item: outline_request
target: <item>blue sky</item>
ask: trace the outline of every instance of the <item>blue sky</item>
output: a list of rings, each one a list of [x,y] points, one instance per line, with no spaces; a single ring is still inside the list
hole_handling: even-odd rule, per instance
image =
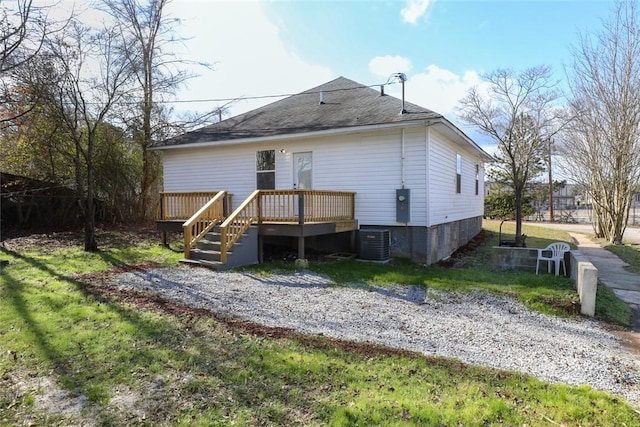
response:
[[[609,15],[614,2],[601,0],[509,1],[458,0],[322,1],[174,0],[167,12],[183,20],[178,32],[187,37],[182,54],[191,59],[214,64],[214,70],[195,70],[201,75],[178,93],[180,99],[215,99],[296,93],[341,76],[366,84],[384,83],[392,72],[407,73],[406,91],[408,100],[443,114],[453,121],[458,122],[455,112],[456,103],[469,87],[478,83],[482,74],[504,66],[519,70],[542,64],[551,65],[558,79],[564,79],[564,66],[571,63],[570,46],[578,43],[580,33],[600,30],[602,20]],[[263,99],[234,103],[230,114],[237,114],[274,100]],[[202,110],[212,108],[222,102],[212,102],[187,104],[190,108]],[[399,94],[399,84],[389,88],[388,93]]]
[[[469,88],[480,83],[482,74],[501,68],[520,70],[539,65],[550,65],[558,80],[566,80],[564,66],[572,64],[571,46],[578,44],[580,33],[600,31],[603,20],[609,16],[614,5],[613,0],[498,0],[171,0],[164,15],[180,19],[174,31],[185,40],[172,46],[184,60],[213,64],[213,70],[195,66],[190,71],[199,75],[177,91],[176,111],[211,111],[228,102],[224,99],[249,98],[229,104],[226,116],[235,115],[277,100],[267,96],[298,93],[341,76],[369,85],[385,83],[392,73],[403,72],[409,77],[405,87],[407,100],[442,114],[476,139],[474,132],[462,124],[456,114],[457,104]],[[91,0],[64,0],[54,6],[62,12],[76,3],[76,10],[84,10],[82,17],[87,22],[100,22],[101,15],[87,6]],[[400,97],[400,84],[393,84],[386,89],[386,93]]]

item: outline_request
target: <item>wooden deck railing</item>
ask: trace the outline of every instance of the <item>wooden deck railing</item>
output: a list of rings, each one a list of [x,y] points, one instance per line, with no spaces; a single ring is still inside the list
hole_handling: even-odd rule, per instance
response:
[[[183,224],[184,236],[184,250],[185,258],[189,258],[191,249],[196,242],[200,239],[215,225],[223,221],[225,217],[225,201],[226,192],[220,191]]]
[[[263,190],[260,192],[261,198],[261,222],[293,222],[301,224],[308,222],[321,222],[355,219],[355,192],[313,190]]]
[[[319,222],[349,220],[355,219],[355,193],[351,192],[303,190],[256,190],[220,225],[221,239],[221,261],[226,262],[227,254],[243,233],[254,223],[271,222],[290,222],[301,224],[308,222]]]
[[[248,228],[254,223],[273,222],[301,224],[315,222],[325,222],[351,220],[355,219],[355,192],[313,190],[256,190],[232,213],[225,220],[226,206],[230,206],[229,195],[225,191],[181,193],[173,192],[161,193],[161,220],[179,220],[190,218],[183,224],[185,257],[188,259],[192,246],[217,223],[222,222],[220,226],[221,238],[221,262],[226,262],[228,252]]]
[[[206,192],[164,192],[160,193],[161,200],[160,209],[160,220],[168,221],[173,220],[185,220],[189,218],[216,195],[219,191],[210,191]]]
[[[227,253],[233,246],[247,229],[254,223],[260,221],[259,215],[260,209],[260,190],[256,190],[220,225],[221,241],[221,252],[220,259],[223,264],[227,259]]]

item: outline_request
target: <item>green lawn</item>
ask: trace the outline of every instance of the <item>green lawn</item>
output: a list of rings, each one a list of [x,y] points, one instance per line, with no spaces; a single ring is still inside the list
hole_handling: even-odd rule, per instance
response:
[[[629,265],[625,268],[629,271],[636,274],[640,274],[640,245],[634,244],[615,245],[611,244],[606,244],[605,248],[615,254]]]
[[[44,245],[14,250],[0,247],[0,258],[11,262],[0,273],[0,425],[77,425],[89,422],[96,425],[337,425],[462,425],[466,426],[503,425],[640,425],[638,414],[621,399],[589,388],[547,384],[525,375],[472,367],[454,361],[427,357],[371,345],[348,343],[265,328],[195,310],[188,310],[134,294],[107,293],[99,285],[100,276],[113,269],[125,270],[141,265],[174,265],[182,255],[154,244],[115,244],[97,253],[84,253],[78,244],[63,249]],[[365,284],[422,283],[437,288],[465,291],[474,288],[511,294],[538,310],[574,316],[568,305],[576,300],[566,279],[523,272],[499,273],[477,267],[494,235],[489,230],[487,239],[474,252],[460,259],[461,268],[423,267],[401,260],[385,266],[348,262],[312,263],[312,269],[330,275],[338,284],[355,281]],[[286,266],[260,266],[263,275]]]

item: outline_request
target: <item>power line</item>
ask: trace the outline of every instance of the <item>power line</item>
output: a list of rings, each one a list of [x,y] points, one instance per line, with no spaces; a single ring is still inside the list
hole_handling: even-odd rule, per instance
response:
[[[377,84],[357,86],[356,87],[313,91],[307,91],[299,93],[292,93],[273,95],[247,96],[242,96],[234,98],[221,98],[201,99],[185,100],[163,101],[154,101],[158,103],[190,103],[213,102],[224,102],[237,101],[261,99],[280,98],[301,95],[306,95],[337,92],[367,88],[378,87],[393,84],[396,82],[386,82]]]
[[[332,89],[328,90],[307,91],[298,93],[292,93],[265,95],[249,96],[242,96],[230,98],[218,98],[198,99],[176,100],[157,100],[153,103],[160,104],[170,104],[193,103],[222,102],[227,102],[251,100],[278,98],[325,93],[339,92],[367,88],[380,87],[393,84],[396,82],[394,81],[369,85],[362,85],[349,88]],[[139,104],[139,100],[133,101],[118,102],[122,105],[132,105]],[[23,102],[16,100],[5,100],[5,104],[20,104]],[[85,102],[86,105],[97,105],[97,102]]]

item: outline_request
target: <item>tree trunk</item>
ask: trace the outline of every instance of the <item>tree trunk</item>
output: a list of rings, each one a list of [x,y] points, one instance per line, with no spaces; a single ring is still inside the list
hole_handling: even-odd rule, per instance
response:
[[[522,203],[523,205],[523,199],[521,194],[516,194],[516,222],[515,239],[515,243],[516,247],[524,247],[524,241],[522,233],[522,221],[523,217],[522,212],[523,208]]]
[[[84,225],[84,250],[90,252],[94,252],[98,250],[97,242],[95,232],[95,204],[93,198],[88,197],[86,203],[86,211]]]
[[[93,140],[94,136],[91,132],[88,137],[86,158],[87,174],[87,194],[86,203],[85,228],[85,244],[84,251],[94,252],[98,250],[98,248],[95,233],[95,211],[94,182],[93,175],[94,175],[92,159],[93,145]]]

